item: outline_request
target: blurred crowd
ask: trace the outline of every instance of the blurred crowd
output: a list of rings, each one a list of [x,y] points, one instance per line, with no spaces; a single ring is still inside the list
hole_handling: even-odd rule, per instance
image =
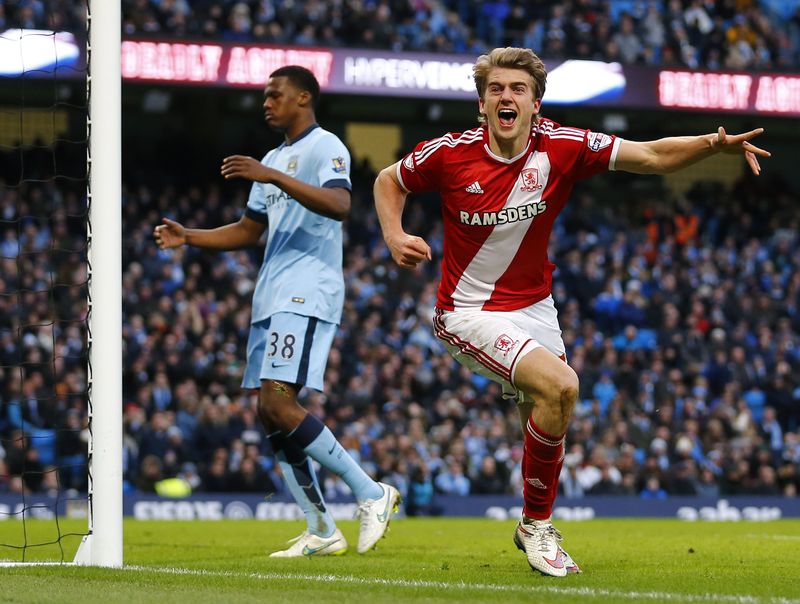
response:
[[[33,149],[23,156],[10,148],[0,149],[0,491],[30,492],[86,489],[87,411],[87,379],[86,322],[88,312],[87,291],[85,182],[79,179],[52,180],[53,156],[43,149]],[[20,174],[39,182],[15,183]],[[62,165],[68,171],[69,160]],[[73,158],[81,163],[79,153]]]
[[[701,183],[678,199],[658,188],[620,200],[620,174],[579,189],[556,225],[549,255],[558,265],[553,285],[569,361],[580,377],[580,399],[569,429],[561,487],[566,498],[610,494],[660,498],[675,495],[796,495],[800,479],[800,215],[792,193],[777,180],[744,178],[732,191],[714,183]],[[212,184],[183,188],[126,185],[123,212],[123,320],[124,480],[127,489],[156,493],[165,479],[179,478],[198,492],[285,492],[285,487],[256,416],[254,394],[241,389],[252,292],[263,249],[218,253],[189,248],[162,252],[152,243],[152,228],[166,215],[191,226],[211,227],[236,220],[246,205],[247,189],[241,185],[222,190]],[[520,494],[522,434],[515,404],[502,400],[498,386],[457,366],[432,334],[431,321],[443,242],[437,199],[421,196],[408,202],[406,229],[427,238],[435,260],[412,272],[397,269],[386,252],[372,205],[373,173],[365,163],[353,168],[353,210],[345,225],[346,305],[327,367],[324,393],[302,391],[303,404],[322,419],[371,474],[400,488],[411,514],[437,514],[436,494]],[[84,199],[67,184],[30,182],[0,189],[2,266],[0,292],[0,491],[49,492],[86,489],[86,293]],[[321,482],[328,497],[349,493],[345,484],[322,471]]]
[[[131,36],[198,38],[283,45],[366,48],[391,50],[479,54],[499,45],[529,47],[548,59],[573,58],[720,70],[796,70],[800,65],[800,1],[792,0],[566,0],[560,2],[496,0],[481,2],[474,0],[184,0],[123,0],[123,34]],[[16,27],[82,30],[84,3],[73,0],[11,0],[0,4],[0,30]]]

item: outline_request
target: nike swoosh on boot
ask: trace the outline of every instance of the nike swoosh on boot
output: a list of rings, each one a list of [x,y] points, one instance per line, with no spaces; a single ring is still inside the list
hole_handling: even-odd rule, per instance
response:
[[[314,555],[340,541],[338,538],[337,540],[330,542],[318,547],[314,548],[310,548],[306,545],[303,549],[303,555],[308,556]]]
[[[556,557],[552,560],[543,555],[542,556],[543,559],[554,568],[564,568],[564,562],[562,552],[559,550],[556,555]]]

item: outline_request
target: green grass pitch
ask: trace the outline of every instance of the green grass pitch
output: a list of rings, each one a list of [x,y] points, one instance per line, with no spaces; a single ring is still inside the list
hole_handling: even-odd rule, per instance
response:
[[[599,520],[557,523],[565,537],[564,545],[585,572],[561,579],[546,578],[530,570],[524,557],[512,544],[513,523],[481,519],[397,519],[393,521],[388,537],[366,556],[355,553],[357,526],[354,521],[339,523],[352,548],[345,556],[304,559],[268,559],[267,554],[304,529],[300,522],[256,521],[183,522],[125,520],[124,570],[61,566],[33,566],[0,568],[0,602],[117,603],[279,603],[478,602],[565,602],[696,602],[742,604],[800,604],[800,521],[717,523],[692,523],[675,520]],[[27,521],[25,528],[29,542],[44,542],[56,535],[53,521]],[[23,543],[22,523],[15,521],[0,522],[0,543]],[[62,556],[57,545],[28,550],[27,560],[54,560]],[[62,540],[65,560],[71,560],[78,543],[78,536]],[[83,531],[84,522],[61,521],[61,533]],[[2,546],[0,558],[20,560],[19,553]]]

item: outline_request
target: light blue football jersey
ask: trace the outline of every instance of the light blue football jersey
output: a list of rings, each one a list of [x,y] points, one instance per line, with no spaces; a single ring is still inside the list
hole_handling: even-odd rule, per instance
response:
[[[279,312],[287,311],[336,324],[340,323],[344,298],[344,285],[342,269],[342,223],[310,211],[275,185],[255,182],[252,187],[247,206],[247,217],[268,224],[268,237],[263,264],[260,269],[253,298],[252,323],[263,320]],[[349,152],[337,136],[316,125],[304,133],[290,145],[285,143],[267,153],[261,163],[314,186],[351,189]]]

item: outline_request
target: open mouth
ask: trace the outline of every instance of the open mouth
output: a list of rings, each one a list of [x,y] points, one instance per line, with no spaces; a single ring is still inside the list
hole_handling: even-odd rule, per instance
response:
[[[504,109],[506,108],[498,110],[498,116],[500,125],[504,127],[512,127],[517,117],[517,112],[512,109]]]

